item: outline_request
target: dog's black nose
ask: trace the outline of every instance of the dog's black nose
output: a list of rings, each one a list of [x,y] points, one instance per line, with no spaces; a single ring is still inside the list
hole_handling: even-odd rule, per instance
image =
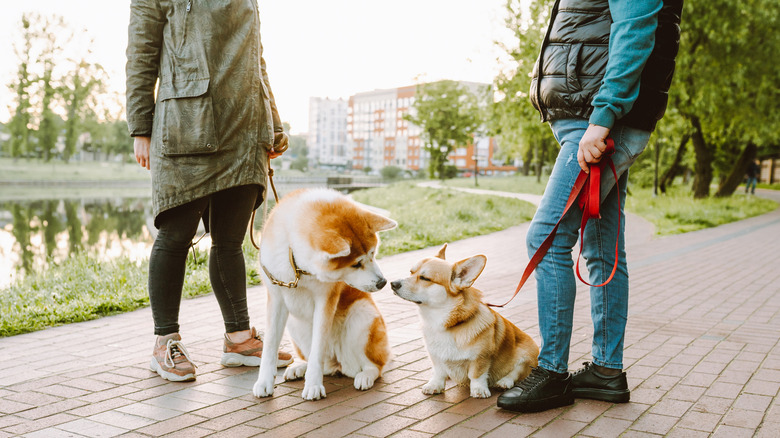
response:
[[[387,283],[387,279],[383,278],[377,282],[376,285],[377,289],[379,290],[383,288]]]
[[[395,291],[401,288],[401,282],[397,280],[398,281],[395,281],[391,282],[391,288]]]

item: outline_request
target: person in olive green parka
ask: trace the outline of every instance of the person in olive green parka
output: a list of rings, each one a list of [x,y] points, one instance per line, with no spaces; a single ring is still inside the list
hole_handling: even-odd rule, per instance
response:
[[[281,155],[287,144],[268,79],[260,35],[260,24],[257,0],[132,0],[127,45],[127,121],[138,164],[151,170],[154,223],[159,230],[151,253],[149,265],[149,294],[157,338],[150,367],[164,378],[176,381],[195,379],[195,368],[180,339],[178,318],[187,252],[202,217],[211,234],[212,244],[209,260],[210,279],[223,315],[226,331],[222,364],[227,366],[258,365],[262,344],[255,329],[250,327],[246,298],[246,273],[241,247],[252,213],[264,200],[269,158]],[[279,366],[292,362],[290,354],[279,352]]]

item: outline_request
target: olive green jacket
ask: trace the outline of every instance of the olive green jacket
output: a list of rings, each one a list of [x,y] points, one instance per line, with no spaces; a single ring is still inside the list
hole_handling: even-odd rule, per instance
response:
[[[267,171],[267,152],[272,147],[275,129],[281,132],[282,126],[269,84],[262,52],[257,0],[132,0],[127,52],[127,120],[131,136],[151,136],[150,155],[155,223],[160,212],[228,188],[251,183],[261,185],[264,194]],[[255,207],[264,199],[259,195]]]

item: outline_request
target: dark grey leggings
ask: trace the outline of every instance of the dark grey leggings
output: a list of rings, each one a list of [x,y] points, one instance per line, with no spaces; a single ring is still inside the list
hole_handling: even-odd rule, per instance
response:
[[[163,336],[179,331],[178,319],[188,251],[204,211],[208,207],[209,226],[212,243],[209,258],[209,273],[210,281],[222,313],[226,333],[250,329],[246,295],[246,276],[242,245],[254,205],[258,195],[259,186],[248,185],[231,188],[161,213],[157,219],[159,231],[152,249],[149,264],[149,293],[156,335]]]

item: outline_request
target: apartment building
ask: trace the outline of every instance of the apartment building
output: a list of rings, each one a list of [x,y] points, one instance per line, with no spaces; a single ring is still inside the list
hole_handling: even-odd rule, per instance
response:
[[[426,170],[431,155],[426,151],[420,136],[420,128],[403,119],[413,106],[417,85],[397,88],[376,90],[368,92],[357,93],[349,98],[347,113],[347,135],[352,157],[352,169],[370,169],[374,172],[386,166],[396,166],[408,171]],[[474,172],[477,168],[480,174],[494,174],[517,171],[517,167],[494,163],[493,154],[497,150],[495,139],[477,137],[472,144],[456,148],[448,157],[448,161],[456,166],[461,173]],[[482,90],[490,85],[471,82],[458,82],[479,96]]]
[[[345,99],[336,99],[312,97],[309,103],[309,131],[307,139],[307,146],[309,150],[310,166],[339,169],[345,169],[351,166],[351,152],[347,135],[348,103]]]

